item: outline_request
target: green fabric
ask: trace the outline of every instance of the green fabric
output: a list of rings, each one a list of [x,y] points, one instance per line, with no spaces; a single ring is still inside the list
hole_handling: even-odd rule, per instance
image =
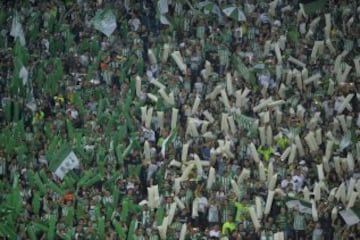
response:
[[[56,227],[55,229],[56,225],[57,219],[55,215],[51,215],[49,221],[49,226],[47,234],[47,238],[48,240],[52,240],[55,239],[55,233]]]
[[[303,5],[305,13],[309,15],[318,13],[322,11],[326,5],[328,0],[318,0],[314,1],[311,1],[306,4]]]
[[[105,239],[105,217],[100,217],[100,218],[98,222],[98,230],[99,238],[101,239]]]
[[[34,230],[33,226],[29,224],[27,227],[27,229],[28,237],[32,240],[37,240]]]
[[[36,173],[34,176],[34,180],[37,187],[39,191],[41,196],[43,196],[46,192],[46,188],[45,186],[42,182],[40,178],[39,173]]]
[[[32,204],[32,209],[34,213],[34,214],[38,216],[39,215],[40,207],[40,196],[39,192],[35,191],[37,192],[33,193]]]
[[[135,226],[135,220],[132,220],[130,224],[128,233],[127,238],[127,240],[134,240],[135,238],[134,239],[135,233],[135,229],[136,231]]]
[[[299,35],[299,31],[298,33],[297,29],[291,28],[288,31],[288,36],[290,40],[296,44],[300,43],[299,42],[300,37]]]
[[[8,239],[16,239],[15,225],[14,227],[10,227],[5,221],[4,223],[0,223],[0,236],[5,238],[6,236],[7,238]]]
[[[126,198],[124,198],[122,202],[122,208],[121,215],[120,217],[121,221],[126,222],[128,217],[129,209],[129,200]]]
[[[65,222],[68,226],[72,226],[73,224],[74,217],[75,215],[75,211],[73,207],[69,207],[68,209],[68,213],[66,217]]]
[[[94,185],[96,183],[102,180],[102,176],[99,174],[96,175],[88,180],[89,181],[84,184],[86,187],[90,187]]]
[[[116,232],[120,238],[120,239],[124,239],[126,238],[126,234],[124,229],[123,228],[119,223],[119,222],[114,219],[112,220],[112,224],[114,227]]]
[[[159,206],[159,207],[156,212],[156,216],[155,214],[156,221],[158,226],[162,224],[164,218],[165,212],[165,210],[163,206]]]
[[[65,193],[65,191],[52,181],[48,181],[47,186],[48,187],[54,191],[55,192],[61,195],[62,197]]]

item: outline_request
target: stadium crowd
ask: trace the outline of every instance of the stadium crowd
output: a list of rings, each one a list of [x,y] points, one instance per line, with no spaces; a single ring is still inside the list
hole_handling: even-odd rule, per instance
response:
[[[357,1],[339,0],[304,2],[286,0],[264,1],[127,0],[69,1],[52,0],[46,1],[30,0],[26,1],[1,1],[0,6],[0,69],[0,190],[0,236],[6,239],[118,239],[141,240],[170,239],[258,239],[315,240],[360,239],[360,80],[360,7]],[[113,16],[117,26],[108,34],[104,30],[110,30]],[[74,162],[66,163],[71,152]]]

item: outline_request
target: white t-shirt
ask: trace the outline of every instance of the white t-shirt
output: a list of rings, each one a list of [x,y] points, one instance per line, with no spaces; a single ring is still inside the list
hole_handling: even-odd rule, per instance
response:
[[[208,201],[206,197],[202,196],[203,197],[199,197],[198,200],[198,211],[204,213],[206,212],[206,209],[208,205]]]

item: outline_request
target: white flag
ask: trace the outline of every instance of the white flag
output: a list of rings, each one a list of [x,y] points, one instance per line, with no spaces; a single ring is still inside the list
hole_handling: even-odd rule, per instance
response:
[[[71,170],[77,168],[79,168],[79,160],[73,151],[71,151],[65,158],[57,168],[55,171],[55,175],[61,179],[63,179],[66,174]]]

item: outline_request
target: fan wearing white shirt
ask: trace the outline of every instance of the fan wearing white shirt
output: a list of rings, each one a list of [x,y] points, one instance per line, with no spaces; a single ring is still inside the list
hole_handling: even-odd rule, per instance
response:
[[[301,169],[297,168],[299,169],[296,169],[294,175],[292,177],[292,182],[296,191],[300,191],[302,189],[304,181],[304,176],[301,172]]]

